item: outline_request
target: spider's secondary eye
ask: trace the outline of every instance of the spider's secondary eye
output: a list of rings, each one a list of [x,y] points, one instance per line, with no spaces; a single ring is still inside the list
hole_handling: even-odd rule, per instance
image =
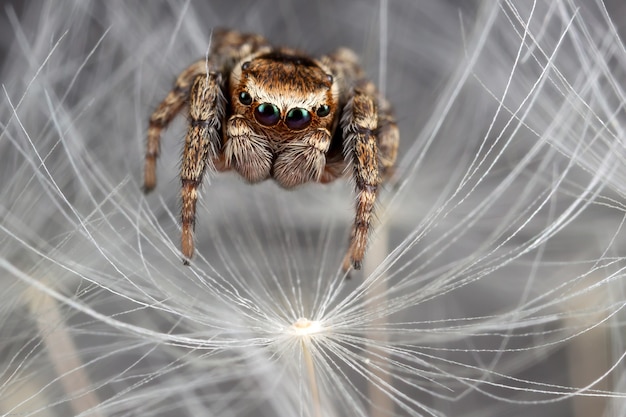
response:
[[[248,92],[242,91],[243,92],[239,93],[239,100],[242,104],[246,105],[250,105],[252,102],[252,98],[250,94]]]
[[[258,122],[266,126],[271,126],[276,124],[280,119],[280,112],[277,106],[273,104],[267,103],[262,103],[256,108],[254,113],[256,118]]]
[[[320,117],[324,117],[330,114],[330,108],[329,106],[324,104],[325,105],[322,105],[317,109],[316,114]]]
[[[308,126],[311,121],[311,117],[310,113],[306,109],[300,108],[294,108],[289,110],[287,114],[285,123],[290,129],[297,130],[303,129]]]

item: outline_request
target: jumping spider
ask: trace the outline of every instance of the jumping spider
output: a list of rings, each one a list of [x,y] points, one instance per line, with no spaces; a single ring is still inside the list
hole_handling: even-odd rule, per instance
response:
[[[360,269],[371,225],[373,210],[380,184],[391,176],[397,153],[399,134],[390,105],[365,76],[353,51],[341,48],[332,54],[315,59],[291,49],[271,47],[262,36],[223,30],[214,32],[209,56],[192,64],[179,75],[173,88],[150,117],[145,162],[144,190],[148,192],[156,186],[156,160],[159,154],[161,132],[184,106],[188,105],[189,121],[181,167],[182,196],[182,252],[187,261],[194,253],[194,230],[198,189],[206,170],[228,171],[232,168],[251,184],[272,178],[282,187],[289,189],[310,181],[328,183],[350,170],[358,192],[355,221],[351,232],[349,248],[343,263],[344,270]]]

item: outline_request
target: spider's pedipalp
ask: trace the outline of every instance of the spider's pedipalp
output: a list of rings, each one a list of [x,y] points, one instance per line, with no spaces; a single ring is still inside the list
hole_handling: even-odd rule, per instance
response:
[[[252,130],[247,120],[242,116],[238,115],[234,115],[227,122],[226,132],[228,139],[224,146],[224,154],[226,166],[234,168],[244,179],[251,183],[256,183],[264,180],[270,176],[271,167],[273,155],[267,141]]]
[[[286,144],[276,159],[274,166],[274,178],[283,188],[292,188],[310,181],[318,182],[322,176],[326,162],[326,153],[330,147],[331,137],[327,129],[316,129],[300,141]]]

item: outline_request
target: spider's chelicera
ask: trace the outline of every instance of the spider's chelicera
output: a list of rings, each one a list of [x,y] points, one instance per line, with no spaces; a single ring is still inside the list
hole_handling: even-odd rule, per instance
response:
[[[249,182],[254,183],[271,178],[283,187],[289,189],[310,181],[328,183],[350,171],[355,183],[357,194],[356,213],[348,251],[344,261],[344,269],[360,268],[371,227],[374,205],[381,183],[390,177],[396,159],[399,135],[390,105],[365,76],[354,53],[344,47],[329,55],[314,59],[291,49],[271,47],[262,36],[231,31],[216,31],[213,37],[211,50],[207,58],[193,63],[178,76],[175,85],[150,118],[145,165],[144,188],[148,192],[156,186],[156,166],[161,132],[186,104],[189,112],[189,122],[181,168],[182,194],[182,253],[187,260],[195,253],[193,236],[198,188],[207,169],[221,171],[233,169]]]

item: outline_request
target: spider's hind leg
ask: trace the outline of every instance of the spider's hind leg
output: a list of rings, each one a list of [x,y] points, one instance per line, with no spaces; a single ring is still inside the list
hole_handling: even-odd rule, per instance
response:
[[[390,104],[385,98],[379,96],[378,103],[378,121],[377,136],[380,165],[380,173],[383,182],[394,182],[395,166],[399,143],[399,132],[394,114]]]

